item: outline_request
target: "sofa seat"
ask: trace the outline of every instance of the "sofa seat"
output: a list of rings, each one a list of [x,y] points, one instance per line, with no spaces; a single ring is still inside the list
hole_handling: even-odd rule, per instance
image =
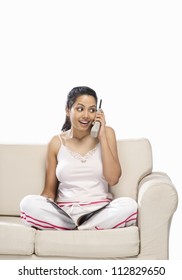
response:
[[[0,250],[1,254],[8,255],[21,255],[28,256],[33,254],[34,252],[34,247],[36,230],[32,228],[24,226],[21,221],[20,217],[19,217],[0,216]]]
[[[73,258],[95,258],[97,255],[97,258],[113,258],[117,256],[119,258],[133,257],[139,255],[139,236],[138,227],[134,226],[129,227],[121,229],[97,230],[86,230],[80,231],[76,230],[68,231],[61,231],[46,230],[42,231],[38,230],[35,237],[35,254],[38,256],[53,256]]]
[[[139,255],[139,240],[138,227],[134,226],[122,229],[106,230],[96,230],[92,231],[90,230],[80,231],[76,230],[66,231],[44,230],[44,231],[28,227],[24,225],[19,217],[14,217],[2,216],[0,219],[0,241],[1,239],[0,248],[1,254],[8,255],[30,256],[34,254],[38,257],[46,257],[75,258],[95,258],[95,254],[99,258],[114,258],[116,255],[120,258],[133,257]]]

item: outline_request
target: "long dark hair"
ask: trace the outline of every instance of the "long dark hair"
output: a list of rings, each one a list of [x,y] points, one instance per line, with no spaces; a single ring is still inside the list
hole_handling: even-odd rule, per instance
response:
[[[98,100],[96,92],[92,89],[86,86],[78,86],[80,87],[75,87],[68,93],[67,98],[66,107],[67,109],[71,109],[77,98],[78,97],[82,95],[89,95],[94,97],[96,101],[96,105]],[[66,131],[70,129],[71,128],[71,124],[69,116],[66,116],[65,121],[63,125],[61,130],[64,131]]]

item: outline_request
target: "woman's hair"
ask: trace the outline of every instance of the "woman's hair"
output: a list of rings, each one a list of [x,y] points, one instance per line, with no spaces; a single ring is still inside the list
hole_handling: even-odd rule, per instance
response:
[[[77,98],[82,95],[89,95],[94,97],[96,101],[96,105],[98,100],[96,92],[92,89],[86,86],[78,86],[80,87],[75,87],[69,92],[67,96],[66,109],[71,109]],[[64,131],[66,131],[70,129],[71,128],[71,124],[69,116],[66,116],[65,121],[63,125],[61,130]]]

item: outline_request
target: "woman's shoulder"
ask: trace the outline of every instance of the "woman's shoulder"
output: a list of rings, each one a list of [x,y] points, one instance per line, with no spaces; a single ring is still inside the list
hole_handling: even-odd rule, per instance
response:
[[[65,140],[67,136],[67,132],[62,132],[60,133],[56,135],[55,135],[50,139],[49,144],[53,145],[62,144]]]
[[[56,154],[57,154],[62,144],[61,138],[61,134],[56,134],[58,135],[54,135],[50,140],[48,144],[48,148],[50,152],[51,151]]]
[[[115,136],[115,130],[110,126],[106,126],[106,133],[109,137],[111,135]]]
[[[59,137],[61,136],[59,134],[57,135],[52,136],[52,137],[49,142],[48,144],[52,146],[53,144],[53,146],[58,143],[60,143]]]

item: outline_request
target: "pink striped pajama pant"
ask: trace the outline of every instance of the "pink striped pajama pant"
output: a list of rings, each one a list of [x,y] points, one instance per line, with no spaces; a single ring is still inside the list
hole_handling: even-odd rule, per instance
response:
[[[112,229],[124,227],[134,225],[136,225],[137,215],[137,205],[136,201],[131,198],[127,197],[118,198],[111,201],[106,200],[88,203],[78,203],[74,202],[66,203],[55,203],[40,195],[28,195],[22,199],[20,204],[21,216],[22,221],[27,225],[40,229],[70,230],[74,229],[83,230],[93,230]]]

